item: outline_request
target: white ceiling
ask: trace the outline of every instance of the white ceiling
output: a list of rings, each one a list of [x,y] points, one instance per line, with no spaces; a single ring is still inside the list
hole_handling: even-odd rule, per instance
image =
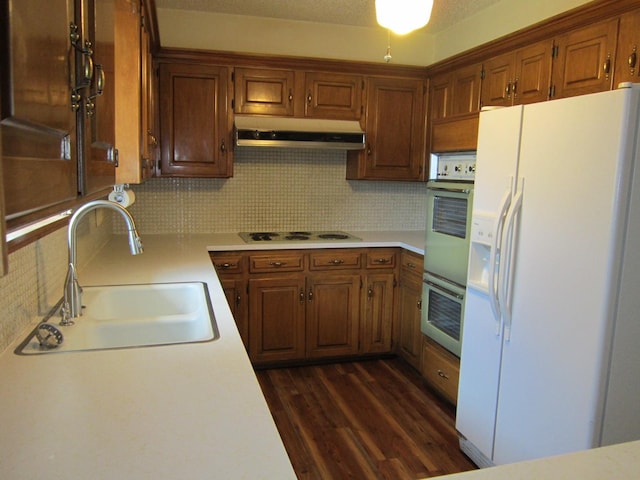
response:
[[[157,8],[165,8],[198,11],[207,11],[226,14],[242,15],[324,23],[366,27],[373,27],[377,26],[375,15],[375,0],[156,0]],[[434,0],[434,5],[431,20],[424,30],[433,33],[446,28],[470,16],[499,1],[500,0]]]

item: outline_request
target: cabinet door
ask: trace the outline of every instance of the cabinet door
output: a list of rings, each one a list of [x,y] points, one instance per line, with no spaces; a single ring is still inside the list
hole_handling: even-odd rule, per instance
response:
[[[249,114],[260,114],[290,116],[294,115],[294,72],[290,70],[266,69],[236,68],[234,72],[234,109],[236,113]]]
[[[358,350],[359,325],[360,285],[360,274],[315,274],[307,279],[307,357],[313,358],[339,356],[356,354]]]
[[[347,120],[360,120],[362,113],[362,100],[364,88],[364,80],[363,76],[330,73],[310,72],[305,74],[305,117]]]
[[[561,98],[609,90],[612,86],[613,72],[613,64],[616,52],[616,43],[618,27],[618,18],[615,18],[572,31],[562,36],[558,37],[556,42],[557,56],[554,61],[552,83],[554,91],[553,98]]]
[[[394,311],[394,292],[395,276],[392,272],[367,273],[364,280],[365,291],[363,297],[363,319],[361,328],[362,336],[361,353],[383,353],[390,352]]]
[[[228,147],[230,136],[227,103],[227,71],[225,67],[197,64],[166,63],[160,66],[160,90],[161,176],[203,177],[230,177],[232,173],[232,162],[231,153]]]
[[[639,56],[640,42],[640,10],[636,10],[625,14],[620,17],[620,25],[618,37],[618,47],[615,65],[614,82],[614,86],[622,82],[640,82],[640,60]]]
[[[423,176],[423,169],[425,154],[426,121],[425,114],[425,82],[419,79],[373,77],[368,79],[366,119],[367,149],[363,152],[349,152],[347,171],[347,179],[421,180]]]
[[[531,45],[518,50],[515,55],[515,74],[511,88],[512,95],[514,104],[526,104],[544,101],[548,99],[551,71],[551,67],[553,47],[553,42],[550,40]]]
[[[421,344],[422,340],[420,327],[422,299],[421,283],[401,275],[398,294],[399,298],[398,303],[398,324],[399,322],[397,347],[399,355],[417,369],[420,369],[421,351]]]
[[[477,64],[455,70],[452,74],[451,109],[451,116],[460,115],[477,112],[480,110],[481,79],[482,65]]]
[[[74,21],[73,0],[52,0],[47,2],[32,0],[10,0],[1,4],[0,52],[2,87],[2,153],[5,212],[9,227],[28,222],[31,217],[43,217],[48,213],[59,212],[72,203],[78,196],[76,129],[76,116],[70,107],[70,83],[75,63],[73,50],[69,44],[70,23]]]
[[[220,276],[220,280],[228,303],[243,342],[248,352],[249,350],[249,330],[248,307],[248,298],[246,292],[246,281],[242,279]]]
[[[85,93],[85,99],[80,110],[80,115],[84,115],[84,126],[82,138],[85,162],[85,167],[80,189],[84,196],[92,195],[112,187],[115,182],[115,171],[117,159],[115,140],[115,73],[114,50],[114,2],[106,2],[98,0],[77,0],[81,7],[76,10],[78,23],[83,25],[84,37],[91,42],[93,51],[93,76]],[[82,61],[78,61],[78,76],[82,75],[81,70],[85,68]],[[80,59],[84,57],[78,53]]]
[[[510,106],[513,102],[513,87],[515,75],[514,74],[514,57],[513,53],[509,53],[492,58],[484,62],[484,78],[482,82],[481,102],[482,106]]]
[[[305,316],[306,298],[304,277],[300,275],[275,275],[271,277],[249,279],[249,352],[252,362],[263,363],[302,359],[305,355]]]
[[[430,120],[435,121],[439,119],[445,118],[450,115],[451,91],[451,73],[445,73],[447,74],[438,75],[430,79],[430,102],[429,104]]]

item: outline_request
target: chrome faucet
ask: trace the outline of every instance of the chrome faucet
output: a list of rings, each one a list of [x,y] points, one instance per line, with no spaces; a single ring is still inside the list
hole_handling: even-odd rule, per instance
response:
[[[128,211],[118,203],[106,200],[96,200],[87,203],[77,209],[72,216],[68,225],[68,270],[64,287],[64,300],[62,310],[62,319],[60,323],[63,325],[68,325],[73,324],[73,319],[79,317],[82,313],[82,289],[78,282],[76,270],[77,253],[76,248],[76,232],[78,223],[84,216],[87,212],[100,208],[106,208],[114,210],[122,215],[127,225],[128,231],[128,236],[131,255],[137,255],[143,253],[143,246],[137,231],[134,220]]]

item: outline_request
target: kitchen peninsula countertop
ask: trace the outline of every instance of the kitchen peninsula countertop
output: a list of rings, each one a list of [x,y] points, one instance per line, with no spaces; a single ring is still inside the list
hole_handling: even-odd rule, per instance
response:
[[[115,236],[78,275],[81,285],[193,281],[206,282],[221,338],[208,343],[97,351],[18,356],[13,351],[35,325],[24,331],[0,357],[0,479],[63,479],[76,478],[109,479],[242,478],[283,480],[296,478],[238,333],[207,251],[221,250],[262,250],[268,246],[243,243],[236,234],[206,234],[198,235],[143,235],[145,254],[131,257],[125,236]],[[449,478],[461,479],[605,478],[632,479],[640,468],[640,441],[576,454],[454,475]],[[352,244],[271,244],[267,248],[402,247],[423,254],[423,232],[350,232],[363,240]]]
[[[207,284],[221,338],[212,342],[126,349],[19,356],[13,351],[36,324],[29,326],[0,356],[0,479],[60,478],[125,479],[226,478],[279,479],[296,478],[240,338],[220,284],[208,254],[211,250],[255,249],[254,245],[244,244],[236,234],[203,234],[199,235],[143,235],[144,255],[130,256],[126,236],[114,236],[79,273],[80,285],[199,281]],[[349,246],[401,246],[422,253],[422,232],[353,232],[364,241]],[[298,244],[279,244],[279,248],[303,248]],[[304,246],[330,248],[326,243]]]

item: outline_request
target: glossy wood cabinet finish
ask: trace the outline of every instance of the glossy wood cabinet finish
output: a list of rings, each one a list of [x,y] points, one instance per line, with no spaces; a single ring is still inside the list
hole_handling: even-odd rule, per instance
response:
[[[613,72],[616,55],[616,46],[618,26],[618,18],[613,18],[571,31],[555,39],[557,56],[554,60],[552,76],[552,98],[561,98],[609,90],[613,87]]]
[[[433,77],[430,82],[430,106],[429,131],[430,139],[429,144],[431,152],[444,152],[470,150],[476,149],[478,120],[482,80],[482,64],[474,64],[469,66],[462,67]]]
[[[158,145],[155,127],[155,91],[157,87],[157,80],[152,63],[152,36],[153,20],[147,3],[141,0],[116,0],[115,5],[115,55],[117,64],[116,101],[116,142],[119,153],[119,164],[116,170],[116,183],[140,184],[154,174],[154,165],[158,158]]]
[[[248,287],[245,273],[248,269],[246,256],[239,254],[222,254],[212,254],[211,258],[223,288],[225,295],[246,350],[249,351]]]
[[[399,251],[394,248],[326,248],[328,249],[251,251],[243,252],[212,252],[211,258],[220,278],[231,309],[253,363],[259,365],[298,362],[324,358],[338,358],[391,352],[395,305],[396,276]]]
[[[425,168],[425,151],[426,121],[425,115],[426,83],[422,79],[403,78],[369,77],[367,83],[366,131],[367,135],[365,151],[348,151],[347,168],[347,179],[423,180]]]
[[[640,82],[640,10],[627,13],[621,16],[620,19],[614,77],[614,87],[623,82]]]
[[[294,116],[294,95],[295,87],[294,70],[240,68],[234,68],[234,87],[235,93],[234,100],[235,112],[243,114],[260,114],[286,116]]]
[[[88,94],[80,109],[79,114],[84,116],[81,140],[85,156],[84,173],[80,178],[80,192],[87,197],[109,191],[114,183],[117,158],[115,131],[115,95],[114,26],[114,3],[97,0],[81,0],[76,11],[76,22],[86,32],[85,39],[90,41],[92,46],[94,71],[88,90]],[[81,77],[84,66],[82,61],[77,61],[77,76]]]
[[[71,205],[79,196],[77,156],[76,115],[70,108],[70,74],[75,68],[75,56],[69,41],[70,25],[74,20],[73,0],[54,0],[47,2],[28,0],[12,0],[2,4],[2,39],[0,43],[2,66],[0,73],[2,77],[2,153],[5,212],[9,227],[26,223],[33,217],[42,217]],[[47,36],[41,35],[46,26]]]
[[[422,374],[428,384],[454,405],[457,405],[457,394],[459,379],[459,359],[426,336],[422,336],[423,342],[422,365]]]
[[[492,58],[484,62],[484,75],[481,100],[482,106],[508,106],[538,102],[547,100],[549,92],[553,46],[553,41],[547,40],[517,50],[517,51]]]
[[[401,255],[400,275],[399,280],[397,321],[398,319],[396,351],[402,358],[418,370],[421,370],[422,336],[420,328],[422,301],[422,286],[423,256],[404,250]]]
[[[363,277],[362,308],[361,346],[359,350],[363,353],[384,353],[392,350],[393,324],[395,320],[396,282],[397,265],[399,253],[397,249],[387,249],[379,248],[368,251],[365,257],[365,269]]]
[[[227,89],[229,72],[226,67],[203,64],[181,63],[161,63],[159,68],[160,82],[160,116],[161,156],[160,175],[179,177],[232,177],[231,122]]]
[[[356,75],[322,72],[310,72],[280,69],[271,69],[243,68],[234,68],[234,111],[243,114],[257,114],[345,120],[359,120],[362,115],[362,99],[364,87],[364,77]]]

